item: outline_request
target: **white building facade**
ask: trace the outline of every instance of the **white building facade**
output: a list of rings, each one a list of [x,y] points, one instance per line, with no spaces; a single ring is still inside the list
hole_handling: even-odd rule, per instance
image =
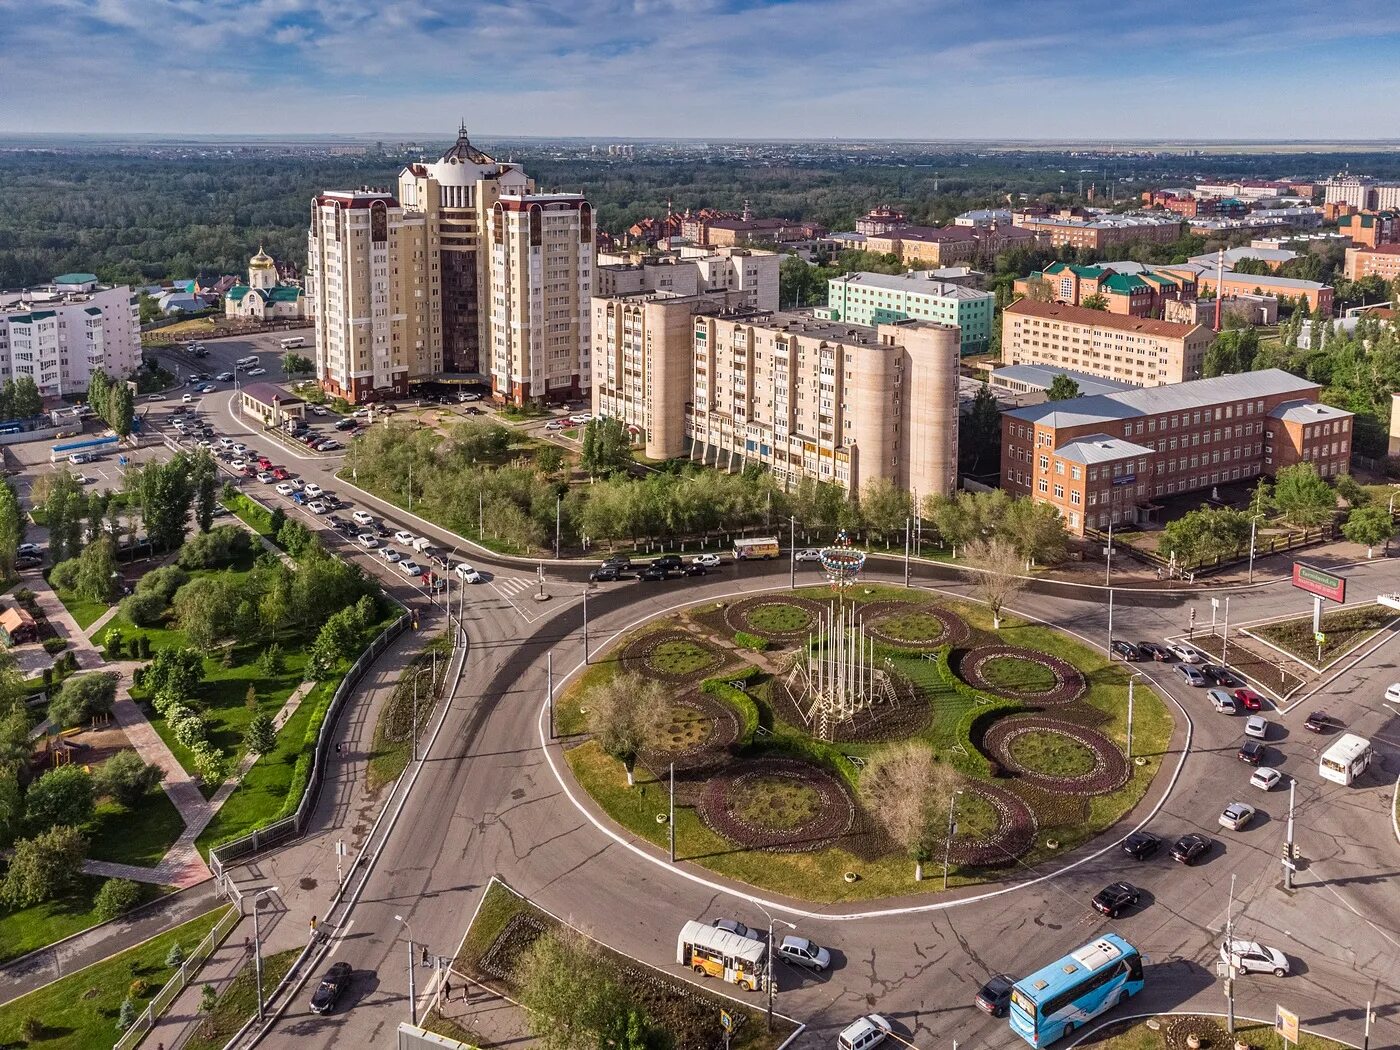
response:
[[[140,365],[141,353],[138,297],[129,286],[101,286],[92,274],[67,274],[55,279],[53,284],[0,295],[0,381],[31,377],[43,397],[56,397],[85,390],[92,374],[100,369],[112,378],[124,378]]]

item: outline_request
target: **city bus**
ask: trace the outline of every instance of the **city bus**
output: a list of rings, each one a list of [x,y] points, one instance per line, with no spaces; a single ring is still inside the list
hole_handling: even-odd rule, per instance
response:
[[[764,985],[767,949],[766,941],[758,940],[691,920],[686,922],[679,934],[677,944],[677,964],[692,968],[699,975],[716,977],[751,991],[757,990]]]
[[[105,452],[117,450],[119,443],[119,437],[111,435],[61,443],[51,447],[51,463],[57,463],[67,460],[70,455],[79,454],[89,454],[97,456]]]
[[[1374,750],[1369,740],[1354,734],[1343,734],[1319,758],[1319,774],[1325,779],[1348,786],[1367,769],[1374,755]]]
[[[738,539],[734,541],[733,553],[736,560],[761,559],[777,559],[780,554],[780,547],[777,539],[773,537],[760,537],[748,539]]]
[[[306,344],[305,338],[301,336],[284,338],[280,341],[280,345],[283,350],[287,351],[304,348]]]
[[[1043,1047],[1085,1025],[1099,1015],[1139,993],[1144,985],[1143,961],[1137,949],[1116,934],[1107,934],[1029,975],[1013,986],[1008,1016],[1010,1028],[1034,1047]]]

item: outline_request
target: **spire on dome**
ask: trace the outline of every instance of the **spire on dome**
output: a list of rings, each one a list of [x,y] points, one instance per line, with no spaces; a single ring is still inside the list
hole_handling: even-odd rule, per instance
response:
[[[454,145],[442,155],[441,160],[448,161],[455,160],[459,162],[467,162],[475,164],[491,164],[496,162],[493,158],[471,144],[464,118],[459,124],[458,135]]]

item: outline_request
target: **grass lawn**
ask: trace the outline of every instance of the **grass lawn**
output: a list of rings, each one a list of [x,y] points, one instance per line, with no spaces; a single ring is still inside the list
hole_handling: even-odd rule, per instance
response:
[[[929,614],[913,610],[889,618],[880,623],[879,629],[882,634],[908,642],[922,642],[939,637],[944,629],[942,622]]]
[[[1016,736],[1009,745],[1012,755],[1027,768],[1049,775],[1071,777],[1084,775],[1091,771],[1095,764],[1094,752],[1077,741],[1065,735],[1037,730],[1033,730]]]
[[[249,960],[220,995],[213,1010],[197,1028],[194,1035],[184,1044],[184,1050],[220,1050],[256,1012],[256,969]],[[302,949],[294,948],[263,958],[263,992],[265,999],[291,968]]]
[[[717,655],[710,650],[686,639],[668,639],[657,644],[651,651],[647,661],[663,673],[671,675],[684,675],[693,673],[718,660]]]
[[[50,584],[58,598],[82,630],[86,631],[88,627],[107,611],[111,607],[108,603],[94,602],[80,597],[72,591],[59,588]]]
[[[0,908],[0,962],[4,962],[43,947],[95,925],[101,921],[93,910],[93,899],[105,880],[100,876],[81,876],[76,890],[68,897],[27,908],[15,910]],[[159,896],[161,892],[158,887],[142,884],[143,902]]]
[[[172,972],[164,963],[171,944],[180,943],[187,955],[214,926],[225,909],[219,908],[132,948],[47,985],[0,1008],[0,1044],[20,1046],[32,1045],[21,1038],[23,1022],[30,1017],[42,1020],[46,1031],[40,1044],[47,1050],[108,1050],[119,1036],[116,1026],[120,1005],[136,977],[149,983],[148,993],[137,1002],[138,1009],[153,997]]]
[[[762,631],[776,633],[786,633],[806,628],[813,623],[813,618],[807,609],[788,604],[774,603],[772,604],[760,604],[753,608],[745,618],[751,627]]]
[[[1133,1021],[1109,1026],[1081,1042],[1081,1046],[1092,1047],[1096,1050],[1167,1050],[1166,1031],[1168,1024],[1175,1022],[1178,1028],[1190,1029],[1190,1018],[1159,1017],[1161,1027],[1158,1031],[1148,1028],[1145,1021]],[[1302,1032],[1298,1044],[1286,1043],[1276,1032],[1272,1024],[1237,1020],[1235,1038],[1246,1042],[1257,1050],[1349,1050],[1345,1044]],[[1215,1047],[1231,1046],[1222,1018],[1201,1018],[1201,1036],[1215,1030],[1222,1034],[1221,1039],[1211,1038],[1209,1045]]]
[[[184,823],[177,809],[163,789],[158,786],[151,790],[135,809],[130,809],[110,799],[100,802],[87,832],[90,842],[89,856],[95,859],[148,867],[156,865],[184,830]]]
[[[273,538],[271,527],[271,513],[240,492],[222,501],[235,515],[259,534],[270,539]]]
[[[1033,661],[1012,657],[998,657],[986,661],[981,668],[981,672],[988,682],[999,689],[1013,692],[1044,692],[1056,687],[1056,675],[1047,667]]]
[[[381,710],[374,732],[366,780],[367,791],[373,793],[397,779],[407,766],[412,754],[412,729],[406,723],[412,715],[414,678],[424,666],[430,666],[434,650],[438,655],[440,679],[445,672],[442,662],[450,656],[452,646],[450,636],[445,633],[426,647],[401,676],[393,694]],[[428,714],[434,706],[421,694],[418,703],[419,733],[428,722]],[[421,683],[419,689],[426,691]]]

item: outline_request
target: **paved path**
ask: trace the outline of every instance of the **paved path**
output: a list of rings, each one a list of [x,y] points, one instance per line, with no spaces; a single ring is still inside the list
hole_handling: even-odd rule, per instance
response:
[[[84,632],[89,639],[93,639],[108,622],[116,616],[119,610],[117,606],[114,605],[98,617]]]
[[[49,622],[62,637],[66,638],[80,668],[84,670],[100,669],[105,665],[101,654],[96,650],[84,631],[62,603],[43,576],[36,573],[32,579],[26,577],[26,583],[35,594],[35,600]]]

